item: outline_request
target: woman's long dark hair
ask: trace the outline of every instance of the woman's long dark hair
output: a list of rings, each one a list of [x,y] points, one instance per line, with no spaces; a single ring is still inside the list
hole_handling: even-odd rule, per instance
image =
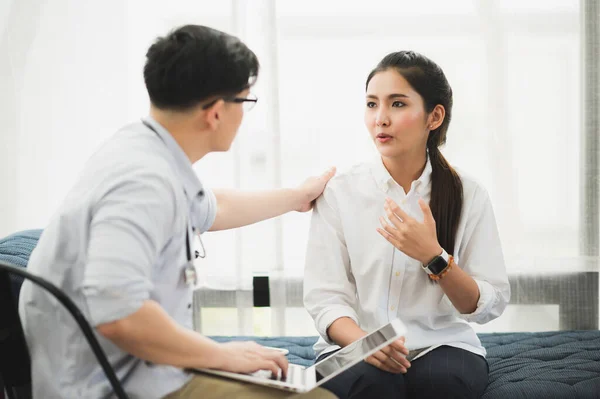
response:
[[[393,68],[404,77],[411,86],[423,99],[426,113],[431,113],[438,103],[445,108],[445,118],[441,125],[436,129],[430,132],[427,142],[427,146],[432,167],[431,181],[432,185],[430,207],[435,220],[438,240],[441,246],[450,254],[454,254],[457,228],[461,214],[463,201],[463,189],[461,179],[440,152],[439,146],[445,144],[447,131],[451,118],[453,101],[451,88],[441,68],[427,57],[411,51],[402,51],[389,54],[383,58],[377,66],[369,75],[366,82],[366,88],[370,81],[376,74]]]

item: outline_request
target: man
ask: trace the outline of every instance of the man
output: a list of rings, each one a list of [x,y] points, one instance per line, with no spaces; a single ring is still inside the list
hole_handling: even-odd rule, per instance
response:
[[[256,56],[237,38],[207,27],[188,25],[155,42],[148,50],[144,76],[151,103],[150,116],[119,131],[89,160],[82,174],[45,230],[30,260],[29,269],[59,286],[75,301],[98,331],[101,344],[126,391],[132,398],[288,397],[287,393],[263,387],[185,373],[184,368],[210,368],[245,373],[263,369],[286,372],[287,362],[284,356],[253,343],[217,343],[191,330],[192,289],[195,278],[190,243],[194,234],[243,226],[280,215],[292,210],[307,211],[336,171],[332,169],[319,177],[310,178],[298,188],[250,194],[236,191],[212,191],[202,186],[191,165],[210,152],[229,150],[244,115],[243,106],[257,102],[248,92],[258,74],[259,65]],[[31,355],[34,398],[100,398],[112,395],[109,384],[77,326],[68,313],[41,290],[25,283],[21,294],[20,311]],[[330,397],[328,392],[317,390],[301,397]]]

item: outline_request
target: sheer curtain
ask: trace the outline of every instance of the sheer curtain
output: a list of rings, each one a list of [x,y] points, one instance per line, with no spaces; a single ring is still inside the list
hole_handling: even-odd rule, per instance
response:
[[[199,23],[230,31],[230,3],[175,0],[170,2],[133,0],[82,1],[74,0],[4,0],[0,5],[0,79],[2,91],[0,116],[2,129],[0,153],[2,192],[0,199],[0,234],[5,235],[20,229],[41,227],[45,225],[74,181],[86,160],[101,143],[121,126],[146,114],[149,105],[143,84],[142,69],[146,49],[155,37],[165,33],[174,26],[185,23]],[[227,182],[226,176],[217,176]]]
[[[581,101],[580,4],[576,1],[433,1],[414,3],[379,1],[349,3],[341,1],[318,2],[314,1],[277,3],[280,57],[282,176],[284,185],[298,179],[308,169],[333,163],[343,168],[372,157],[375,152],[362,122],[364,85],[367,74],[386,53],[403,49],[417,50],[435,60],[444,70],[454,90],[454,115],[444,153],[454,166],[478,179],[489,191],[493,202],[514,290],[514,302],[502,318],[485,326],[477,326],[478,331],[547,330],[562,328],[567,306],[559,306],[569,295],[585,309],[579,320],[583,326],[597,325],[598,302],[596,274],[585,275],[596,281],[587,291],[576,292],[584,287],[572,285],[555,298],[540,299],[544,291],[555,283],[568,284],[570,273],[598,271],[598,258],[583,255],[598,255],[598,235],[584,253],[579,244],[584,238],[581,226],[592,219],[598,229],[598,209],[586,207],[581,188],[592,182],[581,179],[586,153],[593,151],[581,138]],[[298,215],[284,216],[283,242],[286,273],[301,276],[304,252],[309,220]],[[587,190],[587,196],[598,196],[597,190]],[[598,178],[597,164],[589,173]]]
[[[145,50],[155,37],[182,23],[206,24],[240,36],[257,53],[263,67],[255,90],[260,102],[246,118],[231,152],[211,155],[194,167],[208,186],[259,189],[297,185],[308,176],[335,164],[340,170],[377,156],[363,123],[364,83],[368,73],[387,52],[408,48],[429,56],[443,68],[455,93],[454,115],[444,153],[453,165],[478,179],[491,193],[509,269],[518,281],[520,304],[514,303],[500,321],[484,326],[484,330],[553,329],[561,327],[562,314],[555,300],[538,301],[548,279],[565,282],[564,273],[598,271],[598,235],[588,234],[598,229],[598,182],[597,157],[594,165],[588,155],[598,145],[582,122],[583,90],[597,84],[597,74],[588,73],[581,61],[581,6],[577,0],[472,0],[405,2],[386,0],[359,1],[191,0],[109,0],[102,2],[67,0],[6,0],[0,4],[0,80],[3,93],[1,100],[0,173],[4,195],[0,196],[0,235],[45,225],[92,152],[119,127],[147,113],[148,101],[141,76]],[[235,231],[206,234],[207,258],[197,263],[201,274],[197,305],[197,326],[207,333],[250,334],[315,334],[311,321],[301,306],[301,281],[310,214],[293,214]],[[252,277],[263,274],[271,277],[271,308],[252,309]],[[595,284],[585,296],[597,321],[597,273]],[[529,282],[533,275],[546,276],[536,284]],[[597,13],[597,1],[582,1],[596,6],[587,12]],[[569,296],[557,287],[555,298]]]
[[[478,331],[547,330],[562,328],[597,328],[598,298],[598,235],[584,252],[579,243],[586,238],[582,226],[592,219],[597,229],[599,214],[583,196],[598,197],[597,191],[580,189],[590,184],[590,177],[582,179],[587,153],[594,150],[582,139],[581,15],[579,2],[566,0],[541,1],[432,1],[417,3],[382,1],[365,2],[339,1],[267,2],[275,11],[275,19],[267,22],[277,27],[278,35],[270,39],[276,44],[277,75],[262,76],[262,82],[277,79],[279,103],[274,115],[279,123],[279,153],[264,149],[264,157],[280,167],[281,184],[288,186],[332,164],[344,169],[376,155],[363,124],[364,84],[367,74],[387,52],[409,48],[426,54],[444,68],[455,94],[454,116],[444,154],[462,171],[475,177],[489,190],[494,205],[514,292],[513,303],[502,318],[485,326],[477,326]],[[270,322],[270,332],[291,334],[315,332],[301,307],[299,284],[301,280],[309,222],[307,215],[292,214],[282,217],[283,272],[279,263],[272,264],[267,258],[279,259],[266,242],[255,244],[256,263],[242,269],[264,273],[267,264],[280,283],[270,283],[278,304],[286,309],[261,320]],[[589,172],[598,179],[597,165]],[[255,129],[250,134],[273,134]],[[579,279],[596,281],[588,286]]]

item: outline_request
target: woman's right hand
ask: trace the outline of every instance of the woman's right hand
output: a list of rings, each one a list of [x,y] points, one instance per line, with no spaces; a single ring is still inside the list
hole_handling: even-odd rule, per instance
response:
[[[252,341],[246,342],[229,342],[220,344],[222,351],[221,356],[223,356],[219,369],[232,372],[241,373],[253,373],[260,370],[270,370],[273,376],[278,376],[280,369],[283,376],[287,375],[288,361],[286,357],[280,352],[272,349],[266,348]]]
[[[401,337],[386,347],[368,357],[365,361],[370,364],[382,370],[396,374],[402,373],[403,375],[411,365],[409,361],[405,358],[408,353],[408,349],[404,346],[405,338]]]

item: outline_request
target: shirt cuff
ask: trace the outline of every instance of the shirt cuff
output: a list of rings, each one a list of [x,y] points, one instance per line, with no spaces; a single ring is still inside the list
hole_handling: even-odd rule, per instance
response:
[[[327,330],[331,325],[336,320],[342,317],[350,317],[358,326],[358,317],[356,313],[352,308],[347,306],[340,305],[333,307],[329,307],[323,310],[319,316],[318,315],[316,326],[319,333],[328,344],[333,345],[337,344],[331,340],[327,333]]]
[[[217,214],[217,210],[218,206],[216,197],[213,191],[209,189],[206,189],[205,192],[210,205],[208,213],[206,217],[206,220],[204,224],[201,229],[201,234],[209,230],[215,222]]]
[[[484,323],[490,320],[487,316],[494,304],[496,295],[494,287],[489,283],[485,281],[481,281],[474,279],[479,289],[479,294],[480,294],[475,311],[468,314],[462,314],[456,309],[446,294],[442,300],[446,306],[448,306],[461,318],[468,322]]]
[[[140,309],[145,301],[149,299],[149,288],[147,284],[143,283],[139,283],[132,286],[126,287],[117,287],[100,289],[88,287],[84,289],[84,293],[91,323],[94,326],[119,320],[125,318]]]

